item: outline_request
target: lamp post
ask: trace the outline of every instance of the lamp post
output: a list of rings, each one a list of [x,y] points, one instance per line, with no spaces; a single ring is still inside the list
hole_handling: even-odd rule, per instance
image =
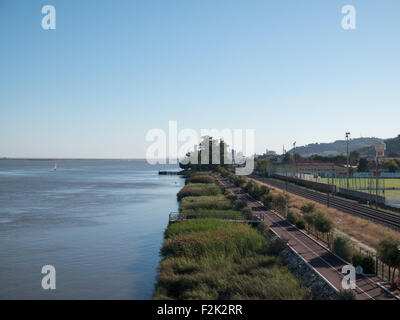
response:
[[[297,179],[297,168],[295,154],[296,156],[296,140],[293,144],[293,158],[294,164],[295,176]]]
[[[375,171],[376,179],[376,203],[375,203],[377,210],[378,208],[378,189],[379,183],[378,185],[379,179],[378,175],[379,163],[379,157],[384,157],[384,153],[386,149],[386,144],[382,142],[375,145],[376,157],[376,173]]]
[[[346,136],[347,152],[347,189],[349,189],[349,177],[350,173],[349,162],[349,142],[350,132],[346,132]]]

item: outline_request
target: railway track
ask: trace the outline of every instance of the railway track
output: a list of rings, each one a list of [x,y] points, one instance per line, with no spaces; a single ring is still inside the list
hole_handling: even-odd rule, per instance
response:
[[[254,215],[258,217],[261,221],[267,221],[270,223],[269,228],[279,237],[287,240],[287,243],[294,253],[300,257],[311,268],[331,287],[337,291],[342,289],[342,281],[343,279],[342,268],[349,263],[334,254],[327,248],[319,243],[297,228],[289,223],[282,217],[272,211],[265,208],[261,202],[254,199],[248,194],[242,191],[241,188],[235,186],[226,178],[219,177],[220,182],[227,188],[238,195],[238,199],[245,201],[251,209]],[[356,287],[353,291],[357,300],[393,300],[394,296],[380,286],[381,279],[376,276],[366,276],[362,274],[356,276]]]
[[[370,220],[383,225],[387,226],[396,230],[400,230],[400,215],[395,214],[365,206],[358,203],[341,198],[330,196],[330,206],[343,212],[347,213]],[[261,182],[264,182],[274,187],[285,190],[287,186],[287,192],[327,205],[328,200],[328,195],[320,192],[308,189],[304,187],[298,186],[291,183],[287,183],[274,179],[266,178],[262,178],[255,176],[250,177]]]

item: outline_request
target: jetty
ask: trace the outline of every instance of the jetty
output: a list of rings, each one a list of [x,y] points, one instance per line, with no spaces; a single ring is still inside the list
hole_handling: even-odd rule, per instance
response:
[[[160,174],[158,175],[182,175],[184,171],[183,170],[181,171],[161,171],[161,169],[158,173]]]

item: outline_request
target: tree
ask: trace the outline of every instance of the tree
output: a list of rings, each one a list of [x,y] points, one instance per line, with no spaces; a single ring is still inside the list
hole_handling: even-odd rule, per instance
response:
[[[309,234],[310,230],[310,226],[314,226],[315,218],[315,213],[311,212],[305,212],[303,216],[305,221],[307,222],[307,231]]]
[[[319,210],[316,214],[314,223],[317,230],[323,233],[328,233],[333,229],[334,225],[333,221],[324,213],[320,211]]]
[[[294,156],[294,160],[297,162],[303,160],[303,158],[299,153],[295,153]]]
[[[334,223],[333,222],[327,215],[320,211],[316,212],[314,220],[314,225],[316,229],[318,232],[322,232],[324,234],[329,234],[329,232],[331,232],[334,227]],[[329,236],[328,238],[328,246],[329,244]]]
[[[285,194],[286,195],[280,194],[278,195],[273,197],[272,204],[273,209],[277,210],[279,212],[284,215],[286,215],[286,209],[289,205],[290,199],[289,195]]]
[[[337,255],[341,257],[347,261],[350,261],[352,257],[353,251],[353,247],[351,241],[348,237],[344,236],[337,236],[334,241],[333,246],[333,250]]]
[[[390,171],[388,172],[396,172],[399,168],[399,167],[398,163],[394,160],[392,160],[394,159],[390,160],[385,163],[385,167]]]
[[[378,256],[383,262],[393,268],[391,280],[392,280],[392,287],[394,284],[394,277],[396,269],[400,268],[400,251],[399,247],[400,243],[400,240],[396,239],[392,237],[388,237],[384,239],[378,244],[378,251],[377,249]]]
[[[311,213],[315,211],[315,204],[311,202],[310,202],[305,205],[304,204],[301,208],[301,210],[304,214],[307,213]]]
[[[358,161],[359,163],[360,157],[360,153],[358,151],[354,150],[355,151],[351,151],[349,155],[350,164],[352,165],[356,165],[357,163]]]
[[[291,155],[289,153],[285,153],[283,158],[283,162],[286,163],[290,162],[291,160]]]
[[[367,172],[369,171],[368,164],[368,160],[365,158],[360,158],[358,166],[358,172]]]
[[[266,176],[268,164],[269,163],[269,159],[265,158],[263,159],[258,159],[254,160],[256,161],[255,169],[260,172],[265,176]]]

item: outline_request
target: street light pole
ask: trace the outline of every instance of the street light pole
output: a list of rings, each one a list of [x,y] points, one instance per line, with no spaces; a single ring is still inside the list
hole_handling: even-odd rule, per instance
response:
[[[297,179],[297,168],[295,156],[296,154],[296,142],[294,142],[293,145],[293,158],[294,164],[295,176]]]
[[[378,155],[376,155],[376,174],[375,172],[376,176],[376,209],[378,209],[378,180],[379,182],[378,177],[378,170],[379,162]]]
[[[376,207],[378,210],[378,190],[379,184],[378,186],[379,179],[378,175],[379,165],[379,157],[384,157],[384,153],[386,148],[386,144],[382,142],[375,145],[376,157],[376,173],[375,171],[376,177]]]
[[[350,169],[349,164],[350,166],[349,161],[349,140],[350,132],[346,132],[346,136],[347,152],[347,189],[349,189],[349,183]]]

